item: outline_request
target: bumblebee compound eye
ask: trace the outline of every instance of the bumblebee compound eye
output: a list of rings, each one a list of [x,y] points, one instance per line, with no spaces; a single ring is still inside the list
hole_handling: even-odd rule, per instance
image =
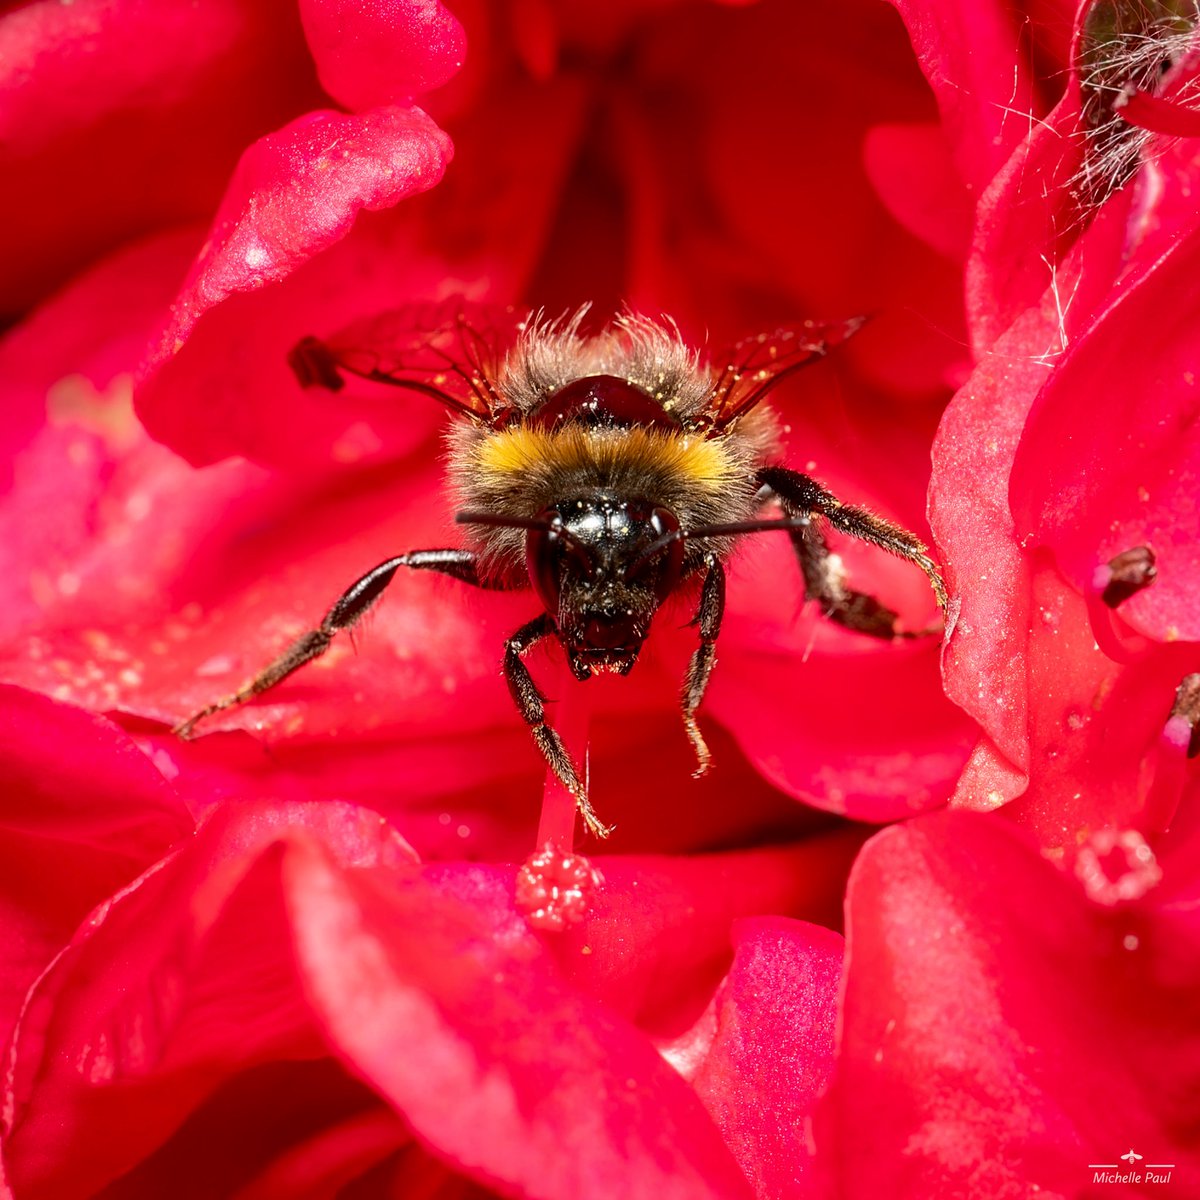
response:
[[[548,508],[537,517],[538,527],[529,530],[526,539],[526,565],[531,584],[546,608],[552,614],[558,611],[564,571],[582,579],[591,579],[594,575],[594,564],[585,546],[565,526],[558,509]]]
[[[680,534],[680,524],[674,513],[665,508],[655,506],[644,519],[652,537],[624,569],[623,576],[626,582],[652,587],[659,602],[664,601],[679,582],[685,554],[684,539]]]

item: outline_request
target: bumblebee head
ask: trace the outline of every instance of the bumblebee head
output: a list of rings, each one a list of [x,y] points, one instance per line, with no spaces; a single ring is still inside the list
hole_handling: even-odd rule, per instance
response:
[[[595,671],[613,671],[624,674],[632,669],[657,608],[679,582],[684,558],[683,540],[669,536],[679,530],[679,522],[671,511],[641,499],[625,499],[608,492],[599,492],[561,502],[543,511],[526,535],[526,563],[532,585],[556,622],[574,674],[582,680]]]

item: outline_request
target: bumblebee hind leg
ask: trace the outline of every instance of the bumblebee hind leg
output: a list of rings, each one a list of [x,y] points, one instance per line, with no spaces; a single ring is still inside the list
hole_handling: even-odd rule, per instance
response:
[[[940,609],[945,611],[947,596],[940,572],[923,543],[913,534],[859,506],[844,505],[826,489],[804,474],[782,467],[767,467],[759,471],[756,480],[778,499],[787,517],[822,517],[839,532],[870,542],[918,566],[928,578]],[[806,599],[817,600],[825,616],[844,627],[870,636],[885,638],[921,636],[934,630],[906,631],[896,629],[897,614],[871,595],[847,587],[839,558],[831,551],[817,521],[790,533],[804,579]]]

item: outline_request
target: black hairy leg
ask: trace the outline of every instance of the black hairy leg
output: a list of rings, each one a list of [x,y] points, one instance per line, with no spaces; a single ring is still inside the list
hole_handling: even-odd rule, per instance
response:
[[[277,685],[301,667],[321,656],[328,650],[336,634],[351,629],[368,611],[380,597],[401,567],[436,571],[472,585],[482,587],[501,586],[479,578],[476,554],[461,549],[435,549],[407,553],[387,560],[362,576],[339,596],[316,628],[302,635],[238,690],[202,708],[175,727],[173,732],[184,738],[189,737],[199,722],[216,713],[239,705]]]
[[[697,722],[695,714],[703,699],[715,662],[715,644],[719,634],[724,610],[725,590],[725,577],[723,568],[717,556],[711,553],[704,558],[705,574],[698,609],[693,623],[699,628],[700,644],[691,657],[685,678],[681,697],[684,726],[697,758],[697,767],[693,777],[703,776],[709,768],[711,755]]]
[[[805,474],[783,467],[764,467],[757,473],[756,480],[778,499],[786,517],[821,517],[840,532],[871,543],[918,566],[928,578],[940,609],[944,610],[948,600],[939,569],[920,540],[905,529],[860,507],[842,504],[833,494]],[[841,566],[831,551],[816,521],[790,533],[805,582],[805,598],[818,601],[826,617],[852,630],[880,638],[920,636],[927,631],[901,631],[896,629],[897,614],[871,595],[846,587]]]
[[[523,654],[538,642],[557,631],[550,614],[543,613],[521,627],[506,641],[503,670],[510,692],[523,719],[529,727],[534,740],[553,772],[575,799],[580,814],[587,828],[598,837],[605,838],[611,833],[611,828],[601,823],[591,805],[584,786],[566,748],[557,732],[546,723],[544,706],[546,699],[537,686],[522,659]]]

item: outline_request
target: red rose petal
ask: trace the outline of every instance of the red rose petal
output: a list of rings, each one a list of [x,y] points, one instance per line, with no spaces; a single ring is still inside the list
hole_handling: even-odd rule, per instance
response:
[[[1021,37],[1016,18],[1006,5],[997,2],[931,3],[927,0],[891,0],[903,18],[924,73],[937,98],[944,127],[962,177],[971,193],[979,194],[1027,132],[1027,114],[1035,103],[1034,84],[1020,49]]]
[[[387,1159],[411,1139],[411,1135],[391,1111],[370,1111],[362,1115],[356,1115],[288,1151],[237,1193],[233,1200],[278,1200],[281,1196],[294,1200],[321,1200],[354,1183],[366,1171]]]
[[[899,226],[881,203],[864,164],[862,147],[869,130],[885,122],[913,124],[935,120],[935,107],[910,52],[900,20],[881,6],[847,1],[834,8],[791,6],[712,10],[701,21],[689,13],[689,29],[670,45],[674,56],[689,50],[688,76],[708,85],[696,102],[707,123],[694,173],[712,194],[723,228],[714,232],[703,208],[686,223],[676,215],[675,175],[663,183],[659,246],[675,246],[681,224],[689,238],[650,280],[639,280],[647,303],[695,321],[696,328],[719,330],[733,322],[742,333],[754,318],[766,323],[790,311],[818,317],[856,312],[880,313],[881,332],[847,347],[846,355],[885,396],[857,395],[838,402],[851,409],[893,405],[943,388],[951,365],[960,362],[961,273]],[[676,161],[679,122],[694,119],[671,110],[674,121],[657,132],[651,161]],[[754,163],[768,186],[748,187],[738,164]],[[803,129],[802,150],[796,150],[797,129]]]
[[[130,435],[134,419],[118,421],[104,401],[123,389],[163,311],[170,300],[198,242],[198,235],[180,231],[142,240],[98,264],[0,338],[0,377],[4,382],[5,421],[0,436],[0,495],[7,496],[19,454],[47,423],[61,425],[76,419],[86,424],[90,416],[107,425],[111,434]],[[53,473],[64,490],[73,484],[70,473],[59,469]],[[28,484],[32,473],[25,469],[21,481]],[[7,537],[0,544],[13,545]]]
[[[694,1074],[686,1073],[726,1139],[761,1200],[787,1200],[825,1194],[811,1174],[812,1116],[818,1098],[824,1091],[834,1068],[834,1040],[843,952],[842,938],[828,929],[778,917],[741,920],[734,926],[735,959],[705,1018],[715,1023],[715,1035]]]
[[[933,473],[930,492],[930,518],[935,540],[945,555],[952,601],[942,662],[946,694],[976,720],[1011,770],[1022,772],[1029,768],[1027,680],[1023,642],[1029,627],[1029,566],[1014,537],[1008,501],[1009,472],[1028,408],[1050,369],[1042,357],[1053,320],[1046,308],[1026,314],[983,361],[948,407],[933,448]],[[1009,788],[1000,799],[1017,794]]]
[[[1200,640],[1200,620],[1194,598],[1200,585],[1200,444],[1195,418],[1200,408],[1200,385],[1196,377],[1200,296],[1196,266],[1200,233],[1193,233],[1121,292],[1112,308],[1073,346],[1043,390],[1030,418],[1014,463],[1012,486],[1014,516],[1020,529],[1053,548],[1061,566],[1082,592],[1090,592],[1095,570],[1122,552],[1144,544],[1154,551],[1159,572],[1153,584],[1121,605],[1120,616],[1137,630],[1160,641]]]
[[[1192,659],[1184,647],[1161,649],[1127,664],[1115,663],[1097,648],[1086,602],[1041,555],[1035,559],[1030,585],[1030,624],[1025,645],[1025,664],[1028,674],[1029,790],[1005,814],[1034,828],[1042,846],[1072,848],[1095,829],[1108,826],[1152,830],[1155,819],[1146,812],[1148,777],[1178,683]],[[983,777],[968,771],[960,782],[956,800],[982,810],[996,806],[1000,798],[982,793]]]
[[[490,106],[462,131],[460,151],[472,170],[451,172],[433,191],[389,212],[360,217],[346,237],[319,253],[275,286],[234,295],[210,310],[192,332],[179,355],[165,363],[139,403],[158,433],[195,461],[210,461],[235,453],[304,477],[369,469],[407,455],[446,420],[443,408],[424,396],[352,379],[336,396],[320,388],[302,389],[287,364],[287,355],[302,336],[333,334],[355,321],[380,315],[406,303],[463,294],[477,299],[517,297],[524,291],[558,196],[565,159],[582,120],[583,92],[568,81],[557,81],[545,89],[511,88],[502,105]],[[538,122],[538,135],[514,145],[508,131]]]
[[[1023,311],[1036,305],[1047,288],[1056,283],[1055,268],[1065,246],[1080,230],[1083,222],[1070,183],[1084,161],[1084,145],[1074,134],[1080,123],[1078,90],[1074,86],[1047,117],[1034,123],[1023,143],[1019,144],[980,197],[973,246],[966,273],[966,300],[973,347],[978,357],[989,351]]]
[[[1200,135],[1200,112],[1176,102],[1165,100],[1142,92],[1134,91],[1123,96],[1121,102],[1113,104],[1122,119],[1146,130],[1171,136],[1192,138]]]
[[[845,1197],[944,1198],[1082,1194],[1093,1181],[1089,1163],[1111,1162],[1132,1145],[1150,1161],[1171,1163],[1185,1180],[1200,1169],[1194,1136],[1194,1082],[1200,1069],[1199,938],[1194,915],[1159,906],[1153,889],[1142,901],[1116,908],[1093,905],[1078,882],[1042,858],[1036,848],[996,818],[947,813],[885,831],[866,845],[851,880],[848,901],[847,975],[838,1069],[827,1107],[818,1114],[817,1145]]]
[[[394,0],[366,5],[350,0],[299,0],[300,17],[325,90],[347,108],[357,111],[386,105],[410,103],[414,97],[447,81],[462,64],[467,45],[463,29],[452,13],[439,3],[428,4],[412,0]]]
[[[868,131],[863,150],[865,167],[881,199],[898,222],[940,254],[957,262],[964,260],[970,239],[973,209],[950,155],[945,133],[941,126],[933,124],[881,124]]]
[[[788,539],[771,534],[746,551],[731,571],[728,612],[720,646],[721,657],[704,710],[724,723],[753,763],[773,785],[819,808],[864,820],[892,820],[945,802],[975,736],[972,727],[944,698],[936,666],[937,637],[891,644],[837,628],[820,617],[814,604],[803,612],[802,583]],[[928,583],[918,569],[875,550],[839,540],[837,549],[845,556],[853,585],[902,610],[907,628],[921,628],[936,612]],[[876,697],[906,697],[900,706]]]
[[[16,1190],[41,1188],[48,1194],[87,1194],[137,1164],[215,1087],[240,1071],[281,1058],[312,1058],[321,1052],[295,982],[279,888],[280,843],[317,838],[339,862],[361,865],[381,863],[401,875],[414,863],[411,852],[376,814],[332,803],[323,805],[225,806],[173,857],[162,861],[93,915],[31,993],[18,1030],[5,1110],[13,1114],[5,1142],[5,1163]]]
[[[9,6],[0,21],[0,176],[20,183],[0,190],[0,259],[4,264],[0,311],[12,317],[91,259],[128,239],[208,215],[239,152],[247,143],[313,103],[319,95],[293,5],[283,2],[243,4],[234,0],[204,0],[183,6],[164,0],[128,4],[115,0],[85,0],[69,5],[42,3]]]
[[[332,1042],[349,1062],[391,1100],[424,1139],[465,1171],[538,1196],[610,1197],[615,1194],[652,1194],[675,1197],[750,1195],[745,1181],[691,1090],[640,1035],[566,987],[532,935],[516,915],[497,931],[464,906],[460,910],[422,888],[400,888],[381,876],[337,874],[315,854],[291,856],[286,864],[289,900],[302,970]]]
[[[242,157],[215,218],[212,233],[178,297],[158,348],[144,366],[140,411],[150,430],[197,462],[209,462],[235,451],[228,441],[206,427],[205,418],[220,428],[212,413],[193,415],[185,405],[182,412],[161,370],[183,350],[198,321],[230,299],[281,281],[318,253],[346,236],[361,210],[382,210],[437,183],[452,153],[449,140],[420,109],[384,108],[353,116],[324,111],[312,113],[254,144]]]
[[[729,928],[740,919],[776,914],[833,924],[840,921],[841,883],[861,840],[858,830],[842,830],[776,849],[664,858],[595,856],[593,860],[603,872],[604,882],[594,898],[591,913],[582,926],[548,943],[567,979],[587,993],[658,1038],[676,1038],[710,1003],[714,990],[729,967]],[[452,868],[429,868],[431,876],[445,882]]]
[[[89,910],[134,877],[193,829],[186,808],[158,771],[125,735],[103,719],[15,687],[0,686],[0,907],[0,1045],[6,1044],[25,992]]]

